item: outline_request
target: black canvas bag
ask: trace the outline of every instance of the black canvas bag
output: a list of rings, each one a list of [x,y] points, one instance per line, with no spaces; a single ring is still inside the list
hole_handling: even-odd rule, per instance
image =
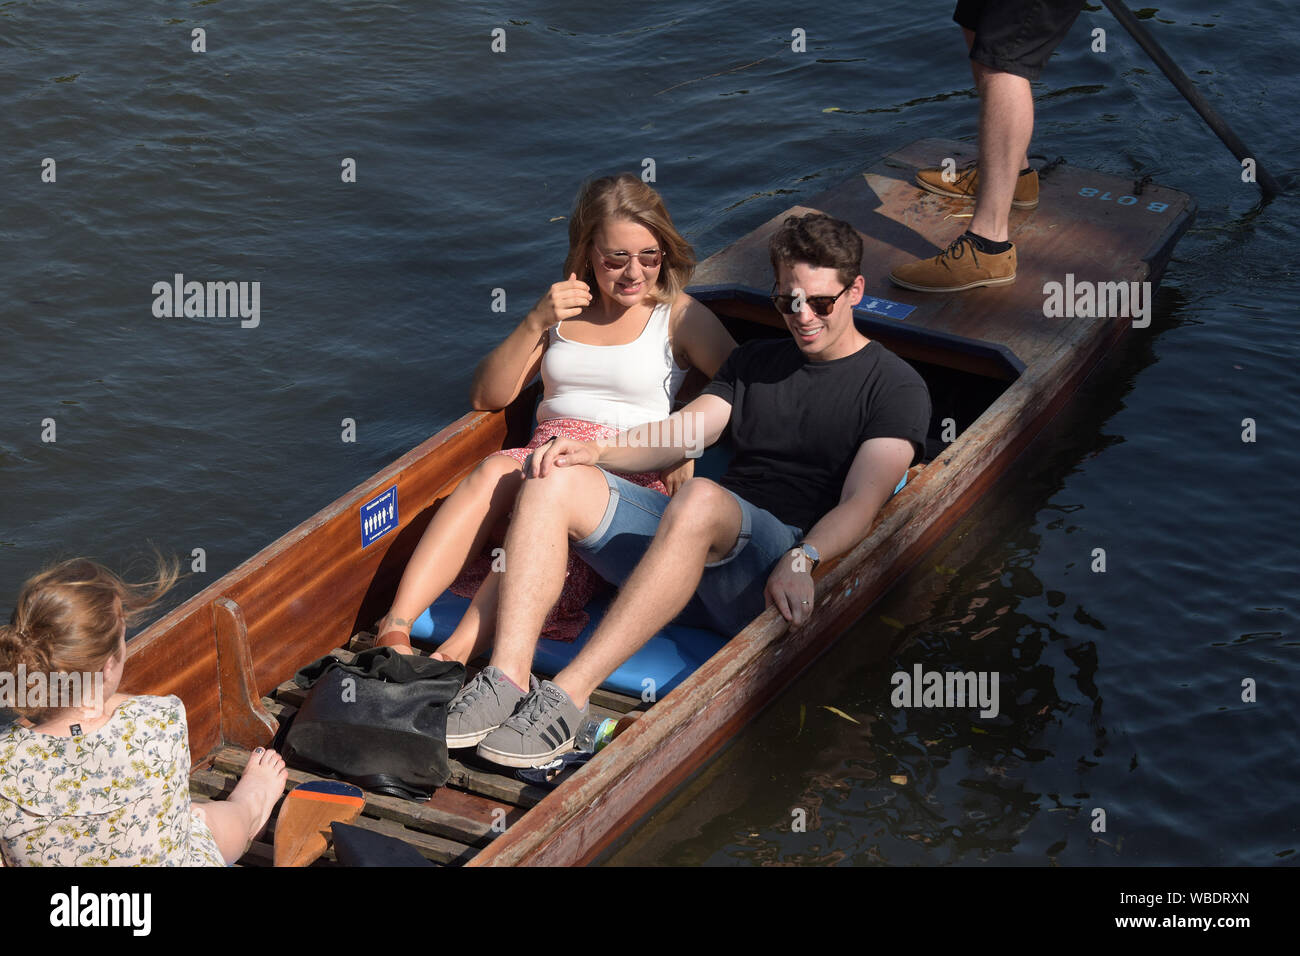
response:
[[[284,735],[283,751],[286,761],[297,767],[347,780],[373,792],[425,800],[450,777],[445,735],[448,704],[463,685],[466,671],[461,663],[398,653],[389,647],[380,647],[361,652],[350,665],[327,656],[296,673],[295,682],[311,691]]]

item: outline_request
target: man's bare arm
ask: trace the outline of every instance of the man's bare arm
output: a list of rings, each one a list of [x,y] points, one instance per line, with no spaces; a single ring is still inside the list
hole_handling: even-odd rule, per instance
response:
[[[840,503],[824,515],[802,539],[817,550],[821,561],[838,556],[854,546],[865,536],[876,516],[906,472],[914,453],[912,442],[898,438],[873,438],[863,443],[855,457],[842,489]],[[801,553],[795,550],[778,562],[768,579],[764,594],[796,628],[807,620],[814,607],[814,588],[809,561],[799,560]]]
[[[914,454],[914,447],[909,440],[898,438],[875,438],[862,443],[843,486],[839,504],[820,519],[805,535],[804,539],[817,549],[822,560],[837,556],[852,548],[865,536],[880,509],[889,499],[898,483],[906,473]]]
[[[698,457],[705,449],[719,440],[730,420],[731,404],[718,396],[702,395],[665,420],[649,423],[621,432],[613,438],[598,442],[582,442],[560,439],[542,447],[540,457],[534,452],[528,477],[545,477],[552,468],[580,464],[592,464],[627,473],[659,471],[687,457]]]

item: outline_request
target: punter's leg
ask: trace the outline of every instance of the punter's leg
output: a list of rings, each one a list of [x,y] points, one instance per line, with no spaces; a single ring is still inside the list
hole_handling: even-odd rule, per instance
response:
[[[470,558],[481,551],[493,526],[508,515],[523,479],[520,464],[508,456],[494,455],[481,462],[435,513],[405,569],[392,606],[379,625],[379,643],[387,644],[404,653],[412,653],[408,635],[415,620],[448,587]]]
[[[970,59],[970,67],[977,95],[982,95],[981,85],[983,76],[987,71],[977,60]],[[962,31],[969,54],[973,47],[975,39],[975,32],[971,29],[963,27]],[[1026,170],[1030,167],[1026,144],[1025,153],[1021,158],[1018,170]],[[981,132],[983,125],[981,116]],[[1031,125],[1032,123],[1032,110],[1031,112]]]
[[[1009,216],[1020,171],[1028,166],[1026,155],[1032,134],[1034,119],[1033,101],[1029,81],[1023,77],[994,70],[972,60],[972,67],[977,76],[981,103],[979,137],[979,181],[974,214],[969,228],[972,233],[994,242],[1008,242]]]
[[[934,258],[902,263],[891,272],[891,281],[905,288],[928,292],[953,292],[984,286],[1006,285],[1016,280],[1017,251],[1009,238],[1010,207],[1035,208],[1038,203],[1038,176],[1028,165],[1027,152],[1035,121],[1030,83],[1038,78],[1051,53],[1069,31],[1082,7],[1081,0],[959,0],[953,19],[963,28],[980,101],[979,157],[977,174],[967,169],[949,186],[939,183],[937,169],[917,171],[918,183],[931,192],[977,200],[969,229]]]
[[[1034,126],[1034,107],[1030,83],[1038,79],[1053,52],[1069,32],[1083,6],[1081,0],[1002,0],[998,3],[960,0],[954,17],[964,30],[974,31],[968,36],[971,64],[981,102],[979,138],[979,171],[976,207],[969,231],[993,244],[1009,241],[1008,221],[1011,205],[1034,209],[1038,198],[1037,174],[1029,170],[1027,152]]]
[[[1026,108],[1028,113],[1028,126],[1032,132],[1032,98],[1028,99],[1029,83],[1038,80],[1053,52],[1069,33],[1083,6],[1082,0],[958,0],[953,19],[962,27],[977,91],[985,99],[985,83],[990,74],[1001,73],[1022,78],[1026,83],[1015,91],[1015,128],[1010,131],[1011,138],[1020,138],[1019,127],[1023,125]],[[998,102],[989,120],[996,124],[1007,112],[1006,90],[990,90]],[[988,126],[985,119],[988,104],[982,103],[980,140],[982,159]],[[1026,133],[1023,154],[1011,158],[1019,163],[1017,171],[1029,168],[1027,153],[1028,137]]]
[[[742,513],[735,497],[715,483],[700,477],[688,480],[667,505],[647,552],[623,583],[618,596],[583,649],[553,681],[566,692],[577,707],[584,708],[591,693],[647,641],[683,610],[696,590],[707,563],[719,561],[732,551],[742,530]]]

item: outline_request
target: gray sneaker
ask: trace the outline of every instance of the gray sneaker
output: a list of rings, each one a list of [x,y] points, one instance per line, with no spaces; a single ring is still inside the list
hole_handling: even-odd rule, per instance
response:
[[[500,765],[522,768],[537,766],[573,749],[575,736],[589,713],[589,706],[579,710],[565,692],[551,681],[542,681],[539,687],[526,697],[513,715],[483,739],[478,748],[478,755]]]
[[[449,749],[465,748],[475,746],[510,717],[526,695],[511,682],[499,668],[489,665],[479,672],[456,696],[448,707],[446,742]],[[530,675],[530,690],[537,688],[537,680]]]

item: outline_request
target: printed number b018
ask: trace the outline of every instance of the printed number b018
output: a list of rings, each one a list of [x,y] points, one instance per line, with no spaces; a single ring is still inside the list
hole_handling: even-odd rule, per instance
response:
[[[1096,198],[1102,201],[1114,201],[1118,204],[1128,206],[1136,205],[1139,201],[1137,197],[1130,195],[1112,196],[1110,191],[1103,192],[1097,188],[1089,187],[1080,187],[1078,195],[1088,198]],[[1149,211],[1161,214],[1167,210],[1169,204],[1158,202],[1149,202],[1145,208]]]

